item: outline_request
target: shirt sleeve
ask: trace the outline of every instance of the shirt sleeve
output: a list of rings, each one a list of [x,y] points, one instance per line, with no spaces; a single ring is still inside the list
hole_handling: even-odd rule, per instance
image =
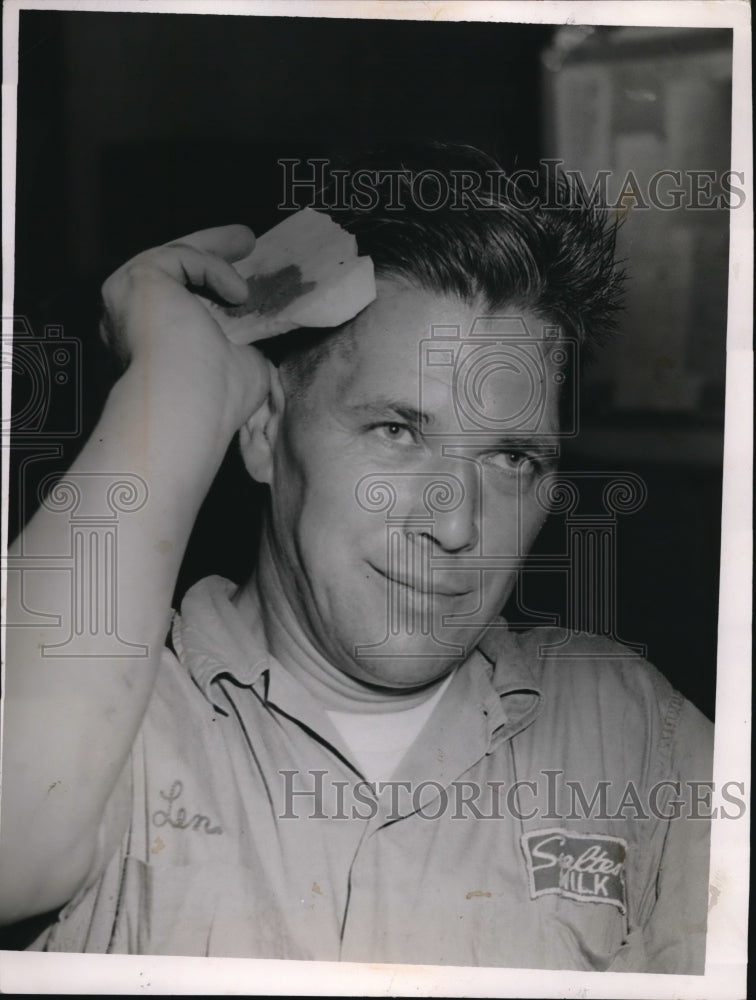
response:
[[[713,726],[693,705],[685,700],[678,716],[672,740],[666,788],[672,792],[665,802],[660,796],[658,801],[665,814],[673,814],[666,822],[663,846],[655,882],[655,901],[642,930],[647,963],[644,971],[658,973],[703,974],[705,964],[708,897],[711,801],[712,797]]]

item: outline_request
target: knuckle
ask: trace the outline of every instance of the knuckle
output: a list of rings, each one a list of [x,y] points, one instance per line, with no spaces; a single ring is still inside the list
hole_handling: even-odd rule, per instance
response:
[[[141,256],[132,261],[126,266],[125,275],[130,282],[139,281],[149,274],[152,269],[148,260]]]
[[[107,347],[113,348],[115,339],[113,328],[108,316],[106,315],[101,318],[98,330],[100,339]]]
[[[112,298],[114,278],[111,274],[102,284],[100,290],[100,294],[102,302],[107,305]]]
[[[123,267],[123,283],[130,287],[145,283],[156,278],[161,269],[160,260],[155,251],[149,251],[134,258]]]
[[[102,300],[107,303],[115,299],[118,294],[122,284],[125,265],[124,264],[105,279],[100,288]]]

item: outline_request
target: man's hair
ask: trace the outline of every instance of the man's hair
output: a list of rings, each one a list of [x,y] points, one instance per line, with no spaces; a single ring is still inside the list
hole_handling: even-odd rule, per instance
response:
[[[471,146],[427,143],[368,154],[347,164],[333,163],[333,175],[340,175],[341,206],[334,188],[325,190],[319,203],[328,206],[331,217],[356,237],[359,253],[371,256],[378,276],[397,276],[428,291],[455,296],[470,304],[482,299],[489,316],[523,309],[562,329],[563,335],[579,341],[583,359],[613,333],[620,308],[623,276],[615,261],[616,221],[577,181],[540,174],[509,176],[493,158]],[[300,331],[270,343],[270,353],[297,389],[308,382],[320,362],[339,342],[342,328],[326,331]],[[362,206],[343,180],[358,173],[371,181],[369,204]]]

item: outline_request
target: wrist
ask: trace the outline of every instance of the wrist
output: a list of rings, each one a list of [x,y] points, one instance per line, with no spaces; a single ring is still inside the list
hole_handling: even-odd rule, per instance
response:
[[[209,486],[237,429],[225,412],[224,402],[216,403],[213,398],[170,377],[165,378],[133,361],[112,389],[104,411],[98,440],[108,451],[112,451],[131,469],[149,477],[151,481],[172,481],[177,488],[205,491]]]

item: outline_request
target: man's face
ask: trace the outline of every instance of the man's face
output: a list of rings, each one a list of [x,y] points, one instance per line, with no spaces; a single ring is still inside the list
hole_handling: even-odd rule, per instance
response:
[[[518,568],[547,515],[535,492],[541,478],[552,467],[558,413],[554,366],[544,359],[538,378],[515,350],[510,364],[500,348],[476,358],[486,347],[468,339],[475,319],[487,315],[486,310],[391,279],[378,281],[378,298],[349,325],[349,333],[321,363],[303,394],[289,393],[275,443],[271,500],[270,545],[294,612],[319,652],[347,674],[372,684],[399,689],[423,685],[444,675],[471,651],[488,623],[500,612],[513,587]],[[444,337],[458,327],[463,354],[429,350],[450,346],[430,339],[434,328]],[[542,321],[520,312],[532,340],[541,334]],[[482,428],[462,418],[477,406],[486,412]],[[530,358],[544,358],[541,346],[527,345]]]

